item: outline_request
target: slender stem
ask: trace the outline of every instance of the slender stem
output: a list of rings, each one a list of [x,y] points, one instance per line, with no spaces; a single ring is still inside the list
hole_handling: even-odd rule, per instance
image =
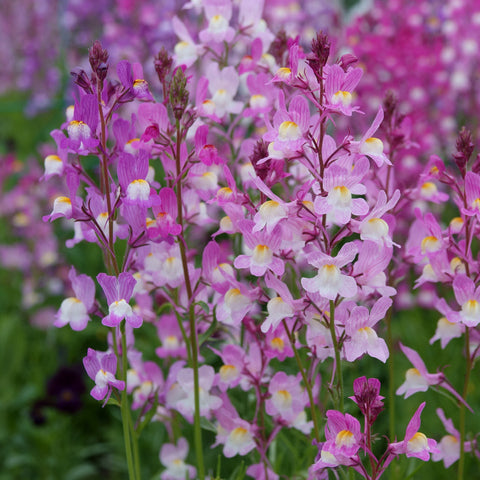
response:
[[[334,347],[335,355],[336,372],[337,382],[338,403],[337,407],[343,414],[344,410],[344,394],[343,377],[341,360],[339,347],[336,335],[335,326],[335,304],[333,300],[330,300],[330,330]]]
[[[389,353],[388,364],[389,380],[388,384],[389,394],[389,437],[392,442],[395,437],[395,383],[394,385],[395,378],[395,374],[393,348],[393,336],[392,332],[391,321],[392,309],[390,308],[387,313],[385,320],[387,327],[387,342]]]
[[[197,332],[194,313],[193,294],[188,268],[186,249],[184,238],[184,226],[182,198],[182,187],[180,154],[181,144],[181,134],[179,121],[177,119],[176,126],[176,147],[175,154],[177,181],[176,186],[177,211],[178,221],[182,228],[182,232],[179,237],[179,245],[189,305],[188,311],[190,332],[191,358],[191,364],[193,372],[194,382],[194,403],[195,407],[194,416],[194,434],[198,473],[199,480],[204,480],[205,474],[203,455],[202,436],[200,421],[200,397]]]
[[[465,438],[466,410],[465,404],[468,391],[469,381],[472,365],[472,361],[470,351],[469,327],[465,327],[465,338],[466,360],[466,368],[463,392],[462,397],[464,401],[460,405],[460,417],[459,421],[460,431],[460,454],[457,479],[459,480],[463,480],[464,476],[465,452],[464,446]]]
[[[100,141],[102,157],[102,183],[101,181],[102,190],[106,197],[108,221],[108,229],[109,233],[108,238],[108,243],[110,255],[110,263],[118,277],[119,271],[118,264],[114,252],[113,215],[110,190],[108,164],[106,145],[106,124],[103,109],[103,102],[101,96],[103,88],[103,82],[99,79],[97,79],[97,99],[101,129]]]
[[[130,480],[138,480],[135,471],[132,450],[132,440],[130,434],[130,425],[131,421],[130,414],[130,410],[127,392],[127,369],[128,367],[127,362],[125,326],[125,321],[121,324],[122,350],[122,379],[125,383],[125,387],[122,392],[121,399],[121,410],[124,440],[127,462],[129,477]]]
[[[299,354],[297,349],[295,345],[295,341],[293,332],[290,332],[287,325],[285,320],[283,320],[283,324],[291,345],[294,355],[308,394],[310,404],[312,420],[314,425],[315,438],[320,441],[320,432],[317,419],[314,400],[313,395],[312,388],[304,368]]]

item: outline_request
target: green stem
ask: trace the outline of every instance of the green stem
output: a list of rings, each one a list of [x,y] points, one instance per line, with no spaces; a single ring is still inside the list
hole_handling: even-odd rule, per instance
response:
[[[189,309],[188,313],[189,319],[191,354],[191,364],[193,372],[194,382],[194,403],[195,407],[194,416],[194,438],[197,462],[198,480],[204,480],[205,476],[205,472],[203,456],[202,435],[200,421],[200,395],[199,376],[198,353],[198,343],[193,301],[193,292],[189,275],[186,251],[186,246],[184,240],[184,227],[182,197],[182,186],[180,157],[181,141],[181,134],[179,121],[177,119],[176,126],[176,149],[175,153],[176,169],[177,178],[176,187],[177,210],[178,222],[182,228],[182,232],[179,237],[179,244],[183,270],[189,305]]]
[[[388,365],[389,379],[388,385],[389,393],[389,437],[392,442],[395,437],[395,383],[394,385],[395,378],[395,374],[393,348],[393,335],[392,331],[391,322],[392,309],[390,308],[387,313],[385,320],[387,327],[387,342],[389,353]]]
[[[466,408],[465,404],[468,391],[469,381],[472,365],[472,361],[470,351],[469,328],[465,327],[465,339],[466,361],[466,368],[463,392],[462,397],[465,402],[460,403],[460,417],[459,421],[460,431],[460,454],[457,479],[459,480],[463,480],[464,476],[465,454],[464,444],[465,440],[466,412]]]
[[[310,404],[312,420],[314,425],[314,429],[315,437],[319,442],[320,438],[320,432],[317,419],[312,389],[298,352],[295,345],[295,341],[293,332],[290,332],[286,323],[285,318],[283,321],[283,325],[289,339],[292,349],[294,353],[297,364],[302,376],[308,395]]]
[[[127,352],[125,329],[125,321],[121,324],[122,350],[122,379],[125,383],[125,387],[122,392],[121,399],[121,410],[124,439],[128,471],[130,480],[138,480],[135,471],[132,450],[132,440],[130,434],[130,425],[131,423],[130,410],[127,392]]]
[[[342,366],[339,347],[336,335],[335,326],[335,304],[333,300],[330,300],[330,330],[334,347],[335,355],[336,372],[337,382],[337,391],[338,401],[336,407],[343,413],[344,411],[344,392],[343,377]]]

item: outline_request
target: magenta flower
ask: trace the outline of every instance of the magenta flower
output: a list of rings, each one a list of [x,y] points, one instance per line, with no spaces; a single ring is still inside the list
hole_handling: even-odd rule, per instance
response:
[[[422,411],[426,404],[424,401],[418,408],[407,426],[404,440],[400,442],[392,443],[389,446],[389,450],[395,455],[404,454],[408,457],[416,457],[422,459],[420,460],[428,461],[430,457],[430,453],[435,453],[439,451],[436,447],[437,443],[435,440],[427,438],[426,435],[419,431],[421,422],[420,417]]]
[[[360,422],[349,414],[343,414],[334,410],[329,410],[327,413],[327,422],[325,429],[326,442],[321,445],[320,458],[315,462],[311,468],[312,472],[325,468],[332,468],[341,465],[356,465],[359,461],[357,453],[361,446],[363,436],[361,432]]]
[[[126,205],[137,205],[146,207],[150,207],[152,203],[151,197],[154,192],[146,179],[148,174],[149,164],[148,154],[145,150],[141,149],[134,155],[122,152],[119,156],[118,167],[117,171],[120,185],[124,194],[123,201]]]
[[[173,241],[172,236],[180,235],[182,228],[176,221],[178,211],[177,208],[175,192],[170,187],[164,187],[159,192],[157,197],[153,203],[152,210],[154,214],[154,219],[147,218],[146,225],[149,238],[153,240],[166,240],[170,242]]]
[[[95,386],[90,392],[93,398],[97,400],[101,400],[105,398],[104,404],[108,401],[113,389],[123,390],[126,387],[124,382],[115,378],[115,376],[117,365],[117,359],[114,353],[99,352],[89,348],[87,355],[83,360],[84,367],[89,377],[95,381]]]
[[[93,281],[88,275],[77,275],[74,266],[70,268],[69,276],[75,296],[67,298],[63,301],[55,317],[54,327],[62,327],[70,323],[71,328],[76,331],[83,330],[87,325],[90,319],[89,315],[93,308],[95,297],[95,286]]]
[[[307,258],[309,263],[318,269],[318,274],[312,278],[302,278],[301,283],[307,292],[318,293],[323,297],[334,301],[338,294],[346,298],[353,297],[357,292],[357,285],[355,279],[352,277],[341,273],[340,268],[352,262],[357,254],[358,250],[353,242],[344,244],[336,257],[332,257],[321,252],[317,251],[310,253]]]
[[[375,378],[367,378],[364,376],[355,379],[353,384],[354,396],[349,398],[355,402],[364,416],[369,425],[373,424],[379,414],[384,408],[383,401],[384,397],[379,395],[381,385],[379,380]]]
[[[105,273],[101,273],[97,276],[97,280],[102,287],[106,296],[109,310],[109,314],[102,319],[102,324],[111,327],[117,327],[123,319],[134,328],[138,328],[142,325],[143,321],[141,317],[133,312],[132,308],[128,303],[131,298],[136,282],[135,278],[129,272],[122,272],[118,277],[105,275]]]
[[[123,86],[128,90],[130,95],[134,98],[151,101],[155,101],[150,92],[147,81],[143,77],[143,70],[141,64],[135,62],[132,64],[126,60],[122,60],[117,65],[117,74]]]
[[[469,216],[475,216],[480,220],[480,175],[477,174],[470,171],[465,174],[465,192],[467,207],[461,207],[461,212]]]
[[[325,74],[325,92],[327,103],[327,107],[330,111],[339,112],[350,117],[354,111],[358,111],[360,107],[352,106],[353,97],[352,92],[358,84],[363,74],[363,69],[350,67],[345,73],[343,68],[337,64],[326,65],[324,70]]]

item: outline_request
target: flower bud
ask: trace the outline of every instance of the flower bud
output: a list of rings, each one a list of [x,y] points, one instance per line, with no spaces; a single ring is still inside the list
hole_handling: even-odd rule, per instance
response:
[[[108,53],[106,49],[103,49],[101,44],[97,39],[89,51],[89,60],[92,70],[98,79],[103,82],[106,77],[108,69]]]

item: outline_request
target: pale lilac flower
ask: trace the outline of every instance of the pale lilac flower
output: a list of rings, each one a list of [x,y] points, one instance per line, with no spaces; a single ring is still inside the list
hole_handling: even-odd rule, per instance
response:
[[[239,222],[239,226],[243,235],[246,246],[251,252],[247,254],[237,256],[234,261],[235,268],[249,268],[252,275],[259,277],[264,275],[267,270],[271,270],[277,275],[282,276],[285,268],[283,260],[276,256],[280,247],[281,237],[278,225],[269,234],[267,231],[253,232],[254,223],[248,220]]]
[[[171,444],[167,443],[163,445],[160,451],[160,461],[166,468],[160,476],[161,480],[183,480],[188,477],[193,479],[196,474],[196,468],[185,463],[189,448],[187,440],[183,437],[178,439],[177,444]]]
[[[443,409],[439,408],[435,411],[443,424],[445,429],[448,433],[448,435],[442,437],[437,446],[439,451],[432,453],[432,461],[438,461],[443,460],[445,468],[448,468],[460,458],[460,434],[456,428],[455,428],[452,420],[446,418]],[[464,451],[469,453],[472,449],[472,442],[466,441],[464,444]]]
[[[351,142],[351,151],[357,153],[364,155],[372,159],[376,164],[378,168],[385,164],[391,165],[391,162],[384,153],[384,149],[383,142],[378,138],[372,136],[383,122],[384,115],[382,107],[379,107],[378,112],[370,128],[365,133],[359,142]]]
[[[118,277],[106,275],[105,273],[101,273],[97,276],[97,280],[104,290],[107,300],[109,311],[108,315],[101,320],[103,324],[110,327],[115,327],[119,325],[121,321],[125,319],[133,328],[137,328],[141,326],[143,322],[141,317],[133,312],[132,308],[128,303],[133,293],[136,282],[135,278],[129,272],[122,272]]]
[[[476,287],[472,279],[464,274],[458,274],[453,281],[453,288],[456,300],[461,307],[461,311],[457,313],[459,321],[467,327],[476,327],[480,322],[480,286]]]
[[[385,297],[381,297],[374,305],[369,313],[367,308],[362,306],[355,306],[351,312],[350,317],[345,326],[345,331],[349,338],[344,342],[345,356],[346,360],[352,362],[361,356],[365,353],[382,361],[385,362],[389,355],[388,347],[383,339],[379,338],[373,327],[384,318],[387,311],[392,304],[392,299]]]
[[[427,438],[426,435],[419,431],[421,422],[420,417],[422,411],[426,404],[424,401],[418,408],[407,426],[404,440],[400,442],[392,443],[389,446],[389,450],[395,455],[404,454],[408,457],[416,457],[422,459],[420,460],[428,461],[431,453],[438,452],[437,443],[435,440]]]
[[[280,371],[275,374],[270,381],[268,390],[271,396],[266,400],[265,405],[266,412],[270,415],[275,417],[290,426],[294,426],[296,420],[300,413],[304,411],[305,407],[308,402],[308,398],[305,390],[301,387],[299,376],[288,375],[284,372]],[[311,430],[312,425],[309,425]]]
[[[89,315],[93,308],[95,297],[95,286],[93,281],[89,276],[82,274],[77,276],[74,266],[70,268],[69,276],[75,296],[67,298],[63,301],[55,317],[54,327],[62,327],[70,323],[71,328],[76,331],[83,330],[87,325],[90,319]]]
[[[400,190],[396,190],[388,202],[386,193],[382,190],[378,195],[376,204],[371,210],[358,224],[358,232],[359,230],[361,240],[368,240],[389,247],[393,246],[389,224],[382,218],[386,212],[394,208],[401,196]]]
[[[238,385],[242,379],[242,372],[244,368],[245,362],[244,358],[245,354],[244,350],[240,346],[228,344],[223,347],[222,351],[211,349],[221,357],[223,364],[220,368],[217,376],[216,383],[222,392],[225,392],[228,388],[232,388]]]
[[[362,198],[352,198],[352,194],[362,195],[366,193],[366,187],[360,183],[368,171],[369,165],[368,161],[364,159],[360,159],[350,171],[335,164],[329,167],[325,172],[323,180],[323,187],[328,194],[326,197],[319,196],[315,199],[314,204],[315,212],[319,215],[327,215],[327,224],[344,225],[351,221],[351,215],[362,216],[368,214],[368,203]]]
[[[265,466],[262,462],[258,464],[250,465],[247,469],[246,473],[248,477],[252,478],[256,480],[279,480],[279,476],[275,473],[269,468],[267,468],[267,473],[265,473]]]
[[[301,283],[307,292],[318,293],[323,297],[334,301],[338,294],[348,299],[352,297],[357,293],[357,285],[355,279],[352,277],[341,273],[340,268],[352,262],[357,254],[358,250],[355,244],[351,242],[344,244],[336,257],[332,257],[319,251],[310,253],[307,258],[308,262],[318,269],[318,274],[312,278],[302,278]]]
[[[407,357],[413,365],[414,367],[407,370],[405,382],[397,389],[396,394],[399,395],[405,394],[405,398],[407,398],[413,394],[422,391],[422,392],[427,391],[431,385],[438,385],[442,383],[444,376],[442,373],[432,374],[428,373],[426,366],[418,353],[412,349],[409,348],[400,343],[400,347],[402,351]]]
[[[214,446],[220,444],[224,444],[223,453],[225,457],[230,458],[237,455],[243,456],[247,454],[256,447],[254,427],[248,422],[240,418],[237,412],[228,399],[228,397],[223,397],[223,406],[214,413],[218,421],[216,441]]]
[[[442,387],[452,394],[458,400],[467,406],[471,411],[471,408],[455,390],[451,387],[443,373],[432,374],[428,373],[426,366],[418,353],[414,350],[407,347],[400,343],[400,348],[413,365],[414,367],[407,370],[405,382],[397,389],[396,394],[399,395],[405,394],[405,398],[407,398],[414,393],[422,391],[427,391],[430,386],[438,385]]]
[[[89,348],[87,355],[83,360],[83,363],[86,371],[90,378],[95,381],[95,386],[90,392],[93,398],[97,400],[101,400],[105,398],[105,403],[107,402],[114,388],[121,390],[125,389],[125,384],[122,380],[117,380],[115,376],[117,365],[117,359],[114,353],[99,352]]]
[[[177,373],[177,383],[181,391],[180,397],[170,406],[178,411],[188,419],[192,419],[195,411],[194,396],[194,384],[193,369],[189,368],[184,368]],[[206,365],[202,365],[199,369],[198,373],[199,377],[200,415],[207,417],[211,416],[212,411],[217,410],[223,403],[220,397],[209,394],[212,387],[215,376],[213,367]]]
[[[235,31],[229,24],[232,14],[232,2],[229,0],[203,0],[202,4],[204,8],[206,18],[208,22],[208,27],[205,29],[199,32],[199,38],[204,44],[208,44],[212,42],[219,43],[224,42],[229,42],[234,38]]]
[[[294,317],[296,311],[302,306],[302,300],[294,300],[292,295],[286,285],[268,272],[265,278],[265,282],[268,288],[272,289],[277,295],[270,299],[267,306],[268,315],[261,326],[261,332],[266,333],[270,330],[275,330],[283,319]]]

